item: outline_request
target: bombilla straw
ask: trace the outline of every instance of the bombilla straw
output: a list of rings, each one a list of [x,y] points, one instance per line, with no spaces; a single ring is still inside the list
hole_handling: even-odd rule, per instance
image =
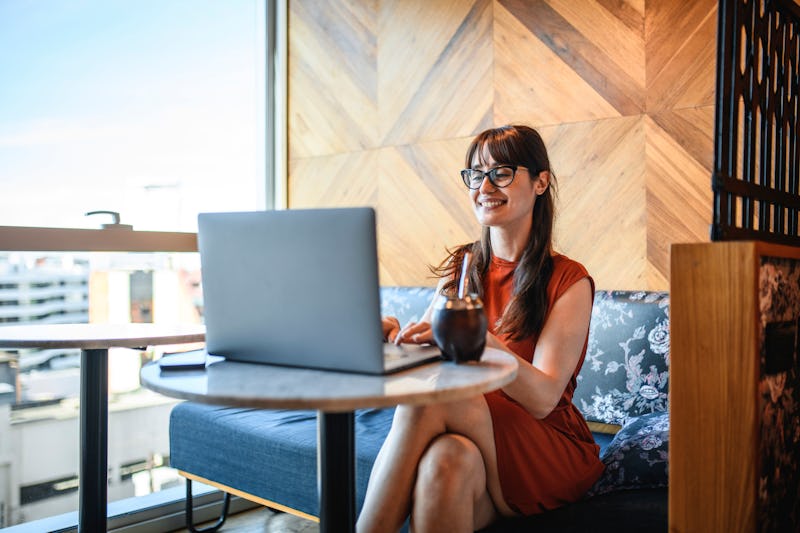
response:
[[[463,299],[465,295],[466,291],[466,287],[468,282],[468,269],[471,258],[470,252],[465,252],[462,260],[462,264],[461,275],[458,286],[458,298]]]

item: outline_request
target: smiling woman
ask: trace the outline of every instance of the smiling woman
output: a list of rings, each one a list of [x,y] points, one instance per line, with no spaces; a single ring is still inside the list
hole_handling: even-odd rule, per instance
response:
[[[19,0],[0,1],[0,237],[0,324],[86,322],[197,322],[203,320],[196,251],[196,219],[198,212],[264,209],[274,205],[274,78],[276,2],[269,0],[191,0],[49,1],[46,5]],[[70,527],[70,514],[77,506],[77,428],[77,356],[66,351],[1,350],[0,359],[0,527],[48,519],[41,531]],[[168,403],[142,392],[130,379],[144,360],[159,356],[161,352],[126,350],[109,356],[109,514],[124,513],[129,527],[133,511],[146,504],[133,497],[161,490],[145,503],[169,510],[168,499],[181,497],[183,490],[166,469]],[[97,210],[115,214],[115,225],[109,217],[86,217]],[[61,442],[58,455],[44,445]],[[179,522],[154,527],[165,530],[181,526]],[[109,526],[120,526],[119,519],[109,516]],[[123,430],[135,426],[135,435]]]

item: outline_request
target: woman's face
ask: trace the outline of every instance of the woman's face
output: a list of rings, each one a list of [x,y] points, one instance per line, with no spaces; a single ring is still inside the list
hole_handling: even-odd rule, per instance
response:
[[[530,227],[534,205],[537,196],[546,190],[549,178],[547,172],[542,172],[538,175],[531,177],[529,169],[519,166],[511,184],[503,188],[496,188],[486,177],[478,189],[470,190],[470,195],[477,220],[481,225],[515,231],[528,231]],[[480,159],[477,155],[473,159],[472,168],[487,171],[500,165],[488,152],[484,146]]]

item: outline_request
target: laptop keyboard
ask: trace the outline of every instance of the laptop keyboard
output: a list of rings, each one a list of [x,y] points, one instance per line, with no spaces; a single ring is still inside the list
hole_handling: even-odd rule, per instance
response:
[[[408,357],[410,354],[399,346],[391,342],[385,342],[383,346],[384,359],[387,361],[394,361],[403,359]]]

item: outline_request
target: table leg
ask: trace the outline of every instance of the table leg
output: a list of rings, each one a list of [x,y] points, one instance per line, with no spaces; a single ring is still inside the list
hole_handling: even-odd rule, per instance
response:
[[[80,406],[80,441],[81,448],[79,482],[79,513],[78,532],[92,532],[107,531],[107,467],[108,383],[108,349],[87,349],[82,351],[81,363]]]
[[[354,439],[354,412],[338,413],[318,412],[319,433],[320,487],[320,533],[353,533],[355,529],[355,462]]]

